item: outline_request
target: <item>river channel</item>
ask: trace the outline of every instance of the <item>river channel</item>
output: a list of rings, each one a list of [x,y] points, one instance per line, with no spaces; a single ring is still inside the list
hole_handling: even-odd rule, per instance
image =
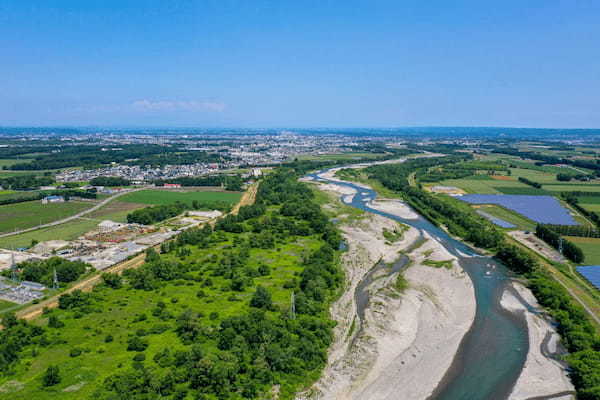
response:
[[[369,203],[378,196],[375,191],[348,182],[323,178],[324,170],[308,176],[318,181],[349,187],[358,193],[346,204],[362,210],[387,217],[418,229],[421,233],[426,232],[445,247],[450,253],[457,257],[459,263],[473,282],[477,306],[475,319],[469,331],[464,337],[450,368],[442,381],[428,400],[493,400],[507,399],[524,366],[529,346],[526,322],[523,316],[514,314],[501,307],[500,300],[510,281],[511,274],[505,267],[490,257],[482,255],[462,242],[453,238],[421,216],[416,219],[405,219],[369,207]]]

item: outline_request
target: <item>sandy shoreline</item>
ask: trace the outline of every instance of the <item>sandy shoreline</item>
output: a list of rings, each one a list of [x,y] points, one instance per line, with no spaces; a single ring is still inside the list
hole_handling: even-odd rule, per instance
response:
[[[348,284],[343,295],[332,307],[332,316],[338,323],[335,329],[335,343],[331,346],[327,365],[319,381],[308,391],[299,395],[300,399],[425,399],[437,386],[450,366],[462,339],[469,329],[474,318],[476,305],[472,283],[453,257],[437,242],[428,236],[425,243],[409,255],[413,263],[403,274],[410,286],[401,294],[394,287],[397,274],[374,280],[369,289],[372,294],[359,337],[352,338],[351,331],[356,336],[356,321],[352,330],[356,312],[354,291],[365,275],[381,259],[389,263],[397,259],[401,250],[410,247],[420,235],[417,229],[411,227],[398,242],[388,243],[383,236],[383,229],[393,229],[398,222],[378,215],[367,214],[358,222],[340,226],[349,248],[342,258]],[[400,201],[374,201],[383,211],[408,218],[418,216]],[[438,268],[422,265],[425,259],[440,261],[454,260],[452,269]],[[345,194],[339,186],[319,184],[319,188],[338,194]]]
[[[371,369],[361,384],[357,386],[353,399],[425,399],[434,391],[451,365],[463,337],[469,330],[475,317],[476,305],[472,282],[453,257],[439,244],[428,236],[428,241],[410,255],[414,263],[403,273],[410,287],[397,299],[388,297],[385,291],[380,291],[372,300],[373,306],[368,318],[370,328],[367,333],[377,339],[377,357]],[[451,269],[430,267],[422,264],[426,259],[438,261],[455,260]]]
[[[529,341],[529,350],[524,367],[510,395],[509,400],[525,400],[533,397],[553,395],[566,392],[574,392],[574,388],[564,368],[561,363],[549,357],[560,349],[560,337],[549,321],[540,314],[529,311],[523,301],[536,310],[542,310],[530,290],[519,283],[513,281],[512,286],[519,296],[520,300],[515,294],[508,290],[503,293],[501,304],[505,309],[515,312],[524,313],[527,322]],[[565,395],[553,397],[553,399],[565,400],[575,398],[570,393]]]
[[[404,219],[418,219],[419,215],[403,202],[399,200],[391,199],[379,199],[368,202],[368,206],[376,210],[400,217]]]

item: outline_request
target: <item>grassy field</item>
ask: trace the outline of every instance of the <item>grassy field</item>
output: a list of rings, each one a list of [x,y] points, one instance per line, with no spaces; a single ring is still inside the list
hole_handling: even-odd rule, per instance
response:
[[[562,192],[576,191],[593,192],[597,192],[600,196],[600,186],[597,182],[594,183],[583,184],[579,182],[578,183],[570,184],[559,183],[555,184],[547,184],[543,185],[543,189],[544,189],[555,194]]]
[[[516,228],[511,228],[508,230],[515,229],[530,231],[535,231],[536,223],[521,215],[497,205],[484,205],[476,208],[481,210],[495,217],[499,218],[516,226]]]
[[[21,163],[27,162],[31,160],[31,158],[23,158],[19,159],[0,159],[0,169],[3,167],[8,167],[16,164]]]
[[[119,201],[132,203],[152,205],[162,205],[171,204],[178,201],[190,204],[193,200],[202,201],[224,201],[233,204],[237,203],[241,197],[241,193],[237,192],[211,191],[182,191],[160,190],[142,190],[122,196]]]
[[[110,202],[101,208],[90,213],[86,217],[91,219],[95,219],[99,222],[103,220],[111,220],[117,222],[126,222],[126,215],[135,210],[149,206],[146,204],[141,204],[129,202],[120,201],[120,199]]]
[[[17,308],[21,305],[3,300],[0,300],[0,313],[1,313],[6,310],[7,311],[14,308]]]
[[[596,181],[588,182],[582,182],[576,181],[568,182],[561,182],[556,179],[556,172],[549,172],[548,169],[557,169],[561,172],[575,172],[575,171],[563,168],[548,166],[539,167],[531,164],[532,168],[510,168],[511,172],[511,176],[497,177],[496,178],[485,175],[479,175],[458,179],[449,179],[433,184],[434,185],[455,186],[462,189],[468,193],[489,194],[507,194],[530,195],[556,195],[561,192],[570,191],[585,191],[600,192],[600,186]],[[518,181],[519,176],[542,184],[542,188],[538,189]],[[517,164],[524,167],[529,163],[522,161]],[[483,158],[482,161],[491,161],[492,159]],[[511,159],[509,163],[515,163]]]
[[[16,235],[0,238],[0,248],[9,248],[29,247],[33,239],[39,242],[51,240],[73,240],[96,227],[99,221],[81,218],[67,223]]]
[[[94,203],[72,201],[63,203],[43,204],[39,200],[0,206],[0,232],[8,232],[17,229],[24,229],[58,220],[92,207]]]
[[[271,290],[276,308],[287,308],[292,290],[284,288],[284,283],[293,279],[302,271],[302,259],[308,252],[317,248],[323,242],[315,237],[287,237],[273,249],[251,249],[247,265],[251,268],[256,268],[261,264],[268,264],[271,269],[270,275],[253,278],[253,285],[240,292],[230,290],[230,280],[209,273],[206,268],[215,262],[210,260],[221,254],[224,248],[234,245],[233,237],[246,235],[224,234],[220,240],[207,250],[190,245],[191,255],[177,258],[173,252],[162,257],[195,265],[186,280],[166,281],[160,289],[150,291],[131,289],[126,285],[118,290],[100,286],[94,291],[93,312],[84,314],[73,311],[55,309],[50,312],[66,325],[61,328],[49,328],[49,338],[56,341],[48,347],[29,347],[13,375],[0,380],[1,397],[13,400],[46,399],[76,399],[89,398],[106,377],[123,370],[129,370],[136,352],[126,351],[127,340],[141,330],[148,332],[164,326],[167,331],[143,335],[150,345],[144,352],[146,358],[145,365],[154,367],[153,357],[165,348],[175,351],[179,349],[189,349],[190,345],[184,345],[175,332],[176,317],[186,310],[198,311],[203,329],[211,330],[217,327],[222,319],[243,313],[248,307],[248,303],[254,291],[254,286],[259,284]],[[47,389],[41,386],[41,376],[49,365],[59,365],[62,381],[54,387]],[[202,342],[203,351],[210,352],[217,351],[214,341]],[[153,312],[159,301],[167,305],[161,315]],[[49,314],[33,322],[46,327]],[[69,352],[74,348],[82,349],[82,354],[72,357]],[[114,340],[107,342],[106,337],[110,334]],[[17,391],[12,391],[10,387],[23,387]]]
[[[4,191],[0,191],[0,200],[12,199],[23,198],[31,198],[39,194],[39,192],[37,191],[22,191],[2,190]]]
[[[511,173],[514,178],[522,177],[542,184],[551,183],[557,183],[560,182],[556,180],[556,173],[551,173],[538,170],[518,168],[511,168]]]
[[[585,258],[584,264],[589,265],[600,265],[600,238],[588,238],[578,237],[566,236],[566,238],[576,244],[583,251]]]
[[[600,195],[597,197],[585,196],[579,198],[579,204],[584,208],[589,211],[600,213]]]

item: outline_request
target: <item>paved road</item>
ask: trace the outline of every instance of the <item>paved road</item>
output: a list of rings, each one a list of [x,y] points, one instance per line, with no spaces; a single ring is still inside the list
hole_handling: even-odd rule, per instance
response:
[[[137,188],[131,190],[120,192],[112,196],[105,199],[98,203],[94,206],[88,209],[82,211],[74,215],[67,217],[63,219],[25,229],[0,234],[0,238],[5,237],[11,236],[28,232],[40,229],[54,226],[58,225],[74,220],[97,210],[105,205],[110,202],[123,195],[137,191],[142,190],[147,188]]]

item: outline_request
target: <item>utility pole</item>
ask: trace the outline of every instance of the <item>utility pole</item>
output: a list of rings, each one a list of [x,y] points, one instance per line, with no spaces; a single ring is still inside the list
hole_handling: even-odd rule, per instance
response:
[[[296,318],[295,301],[295,294],[293,291],[291,294],[291,310],[290,315],[291,319],[293,320]]]
[[[53,271],[53,289],[58,289],[59,287],[59,285],[57,277],[56,268],[54,268]]]
[[[18,282],[18,279],[16,267],[14,255],[14,253],[11,253],[11,280],[15,282]]]
[[[563,239],[561,236],[559,239],[559,249],[558,249],[560,254],[562,255],[563,253]]]

